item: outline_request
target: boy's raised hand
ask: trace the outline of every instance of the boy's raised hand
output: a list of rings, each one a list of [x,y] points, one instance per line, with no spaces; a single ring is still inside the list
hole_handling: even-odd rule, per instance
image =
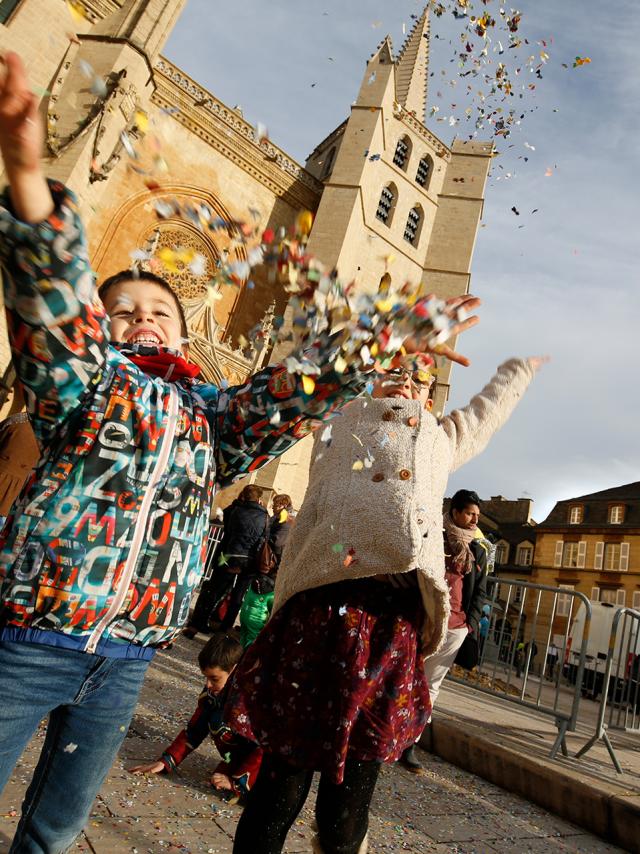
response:
[[[129,769],[129,773],[137,774],[150,773],[162,773],[165,769],[165,764],[160,760],[155,761],[155,762],[137,765]]]
[[[16,53],[8,52],[2,60],[4,71],[0,84],[0,149],[9,180],[13,205],[17,216],[27,222],[38,222],[46,218],[53,210],[53,201],[40,167],[44,137],[41,119],[38,114],[38,100],[35,94],[30,90],[22,61]]]
[[[30,91],[22,61],[17,54],[10,52],[3,58],[4,70],[4,78],[0,84],[0,147],[7,172],[11,176],[14,172],[39,170],[43,141],[42,124],[37,113],[38,101],[34,93]]]

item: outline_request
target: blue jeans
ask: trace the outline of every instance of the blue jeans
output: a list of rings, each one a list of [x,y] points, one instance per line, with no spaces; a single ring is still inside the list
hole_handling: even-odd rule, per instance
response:
[[[45,742],[22,808],[22,816],[9,854],[61,854],[70,846],[87,821],[94,800],[125,737],[149,661],[116,659],[38,644],[6,642],[0,641],[0,792],[4,788],[16,763],[43,717],[49,716]]]

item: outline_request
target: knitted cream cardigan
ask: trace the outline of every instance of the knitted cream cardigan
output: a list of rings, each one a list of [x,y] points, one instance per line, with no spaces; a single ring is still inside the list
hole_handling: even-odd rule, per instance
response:
[[[449,596],[445,578],[442,526],[442,504],[449,474],[485,449],[490,437],[505,423],[533,377],[535,371],[527,360],[513,359],[503,364],[493,379],[465,408],[455,411],[439,421],[415,400],[393,399],[359,399],[349,403],[333,421],[329,442],[322,427],[316,441],[306,497],[286,545],[276,581],[274,612],[298,592],[341,581],[387,573],[403,573],[416,569],[426,615],[423,637],[425,655],[435,652],[446,635],[449,612]],[[353,561],[344,565],[350,549]]]

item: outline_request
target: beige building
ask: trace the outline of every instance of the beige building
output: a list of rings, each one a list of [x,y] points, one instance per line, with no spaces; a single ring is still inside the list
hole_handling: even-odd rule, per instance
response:
[[[629,606],[640,610],[640,481],[558,502],[545,521],[538,526],[532,581],[580,591],[593,601]],[[568,608],[570,597],[566,596],[557,606],[561,613]]]
[[[174,215],[159,221],[152,202],[160,198],[201,202],[225,220],[251,221],[261,228],[292,224],[302,209],[317,213],[310,240],[311,252],[361,289],[376,290],[384,276],[392,285],[422,281],[443,297],[468,291],[473,250],[480,219],[492,144],[455,142],[450,148],[424,127],[428,75],[429,20],[426,8],[396,57],[387,37],[367,63],[360,91],[347,120],[318,145],[304,166],[257,133],[239,111],[226,106],[160,53],[187,0],[79,0],[73,4],[78,13],[69,16],[61,0],[0,0],[0,50],[14,49],[24,57],[32,83],[42,95],[42,114],[46,123],[45,167],[49,175],[64,181],[78,194],[89,236],[92,261],[100,279],[131,264],[131,251],[153,247],[190,248],[204,256],[208,275],[220,259],[243,260],[245,251],[221,231],[203,233],[185,218]],[[184,305],[189,321],[193,353],[208,380],[239,382],[264,362],[280,355],[242,351],[237,341],[258,322],[268,327],[274,314],[284,314],[287,296],[280,285],[254,276],[254,286],[224,287],[215,303],[207,298],[206,275],[196,278],[181,265],[169,277]],[[299,506],[306,486],[310,440],[305,440],[279,461],[255,475],[256,481],[272,489],[290,492]],[[448,394],[449,368],[443,367],[436,395],[436,410],[442,410]],[[11,376],[4,330],[0,361],[6,384]],[[143,153],[141,163],[132,161],[127,152],[128,139]],[[153,164],[152,184],[140,173]]]

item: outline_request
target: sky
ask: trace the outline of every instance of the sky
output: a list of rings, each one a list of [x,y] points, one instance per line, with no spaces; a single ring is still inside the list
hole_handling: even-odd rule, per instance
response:
[[[489,380],[498,364],[512,356],[549,355],[549,359],[507,425],[494,438],[485,452],[450,477],[449,489],[474,488],[483,499],[495,495],[533,498],[533,518],[543,521],[556,501],[640,479],[638,359],[640,333],[639,216],[640,65],[636,56],[640,37],[640,5],[634,0],[605,4],[591,0],[518,0],[523,17],[519,34],[531,40],[531,54],[544,49],[535,42],[544,39],[549,57],[536,84],[535,96],[521,100],[525,116],[494,160],[472,267],[471,291],[482,299],[479,325],[459,339],[459,349],[472,360],[469,368],[454,367],[449,409],[462,406]],[[315,146],[347,116],[363,77],[366,61],[385,35],[390,33],[396,52],[424,3],[412,0],[323,0],[316,4],[286,0],[246,0],[242,3],[189,0],[163,53],[229,106],[241,105],[246,119],[267,125],[272,141],[303,163]],[[468,122],[452,127],[436,118],[452,115],[451,102],[462,103],[460,89],[448,85],[457,75],[456,55],[460,25],[449,14],[433,19],[428,107],[440,107],[426,125],[447,143],[474,130]],[[573,69],[574,57],[588,57],[592,62]],[[487,129],[476,138],[491,138]]]

